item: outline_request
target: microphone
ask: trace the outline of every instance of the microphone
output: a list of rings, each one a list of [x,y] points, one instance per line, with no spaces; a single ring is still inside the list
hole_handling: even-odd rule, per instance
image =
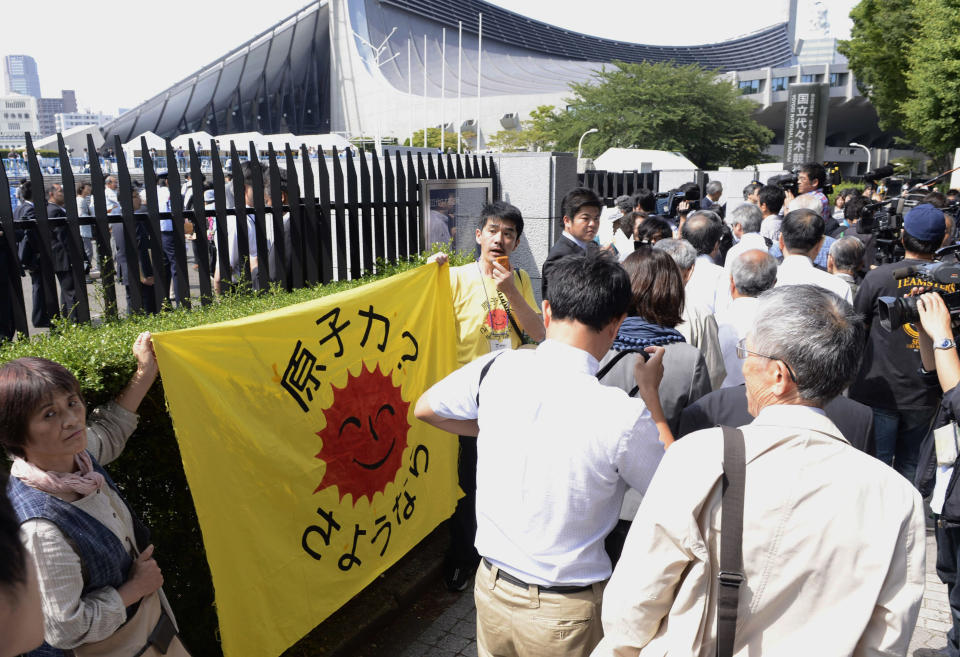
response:
[[[908,266],[901,268],[897,269],[892,272],[894,279],[899,280],[912,276],[920,271],[918,267],[914,266]]]
[[[864,174],[864,180],[875,181],[879,179],[885,178],[893,175],[894,171],[894,167],[888,164],[877,168]]]

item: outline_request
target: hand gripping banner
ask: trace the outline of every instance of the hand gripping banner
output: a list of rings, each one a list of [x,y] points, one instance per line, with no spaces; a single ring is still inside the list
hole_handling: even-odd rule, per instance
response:
[[[215,589],[224,655],[279,655],[377,577],[452,513],[459,493],[456,478],[456,439],[414,419],[414,404],[423,391],[455,368],[455,335],[448,268],[430,265],[355,289],[251,317],[153,336],[164,387],[199,520]]]

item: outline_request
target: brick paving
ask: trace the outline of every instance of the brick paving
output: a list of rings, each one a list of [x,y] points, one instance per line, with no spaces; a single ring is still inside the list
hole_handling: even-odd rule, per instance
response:
[[[926,584],[918,622],[907,654],[912,657],[931,657],[947,653],[941,650],[946,646],[945,634],[951,627],[951,618],[947,595],[946,585],[941,583],[936,573],[936,545],[934,535],[929,531],[926,538]]]

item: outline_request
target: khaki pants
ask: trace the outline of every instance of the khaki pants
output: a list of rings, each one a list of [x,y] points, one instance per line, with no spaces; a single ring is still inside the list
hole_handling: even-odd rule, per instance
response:
[[[601,606],[604,583],[597,583],[583,592],[564,594],[538,591],[536,586],[523,588],[496,577],[497,567],[482,561],[477,572],[474,589],[477,612],[477,644],[479,657],[587,657],[602,638]]]

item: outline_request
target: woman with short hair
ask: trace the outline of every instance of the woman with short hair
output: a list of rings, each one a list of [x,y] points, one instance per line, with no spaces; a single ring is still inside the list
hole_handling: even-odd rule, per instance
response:
[[[188,654],[178,639],[175,621],[161,589],[163,578],[147,534],[100,463],[111,463],[123,450],[138,421],[136,410],[159,373],[149,332],[139,334],[132,348],[139,367],[117,399],[94,410],[88,420],[79,382],[64,366],[43,358],[19,358],[0,367],[0,443],[13,459],[7,494],[19,519],[23,543],[36,563],[44,616],[44,645],[28,655],[42,657],[63,655],[117,657],[166,655],[179,657]]]

